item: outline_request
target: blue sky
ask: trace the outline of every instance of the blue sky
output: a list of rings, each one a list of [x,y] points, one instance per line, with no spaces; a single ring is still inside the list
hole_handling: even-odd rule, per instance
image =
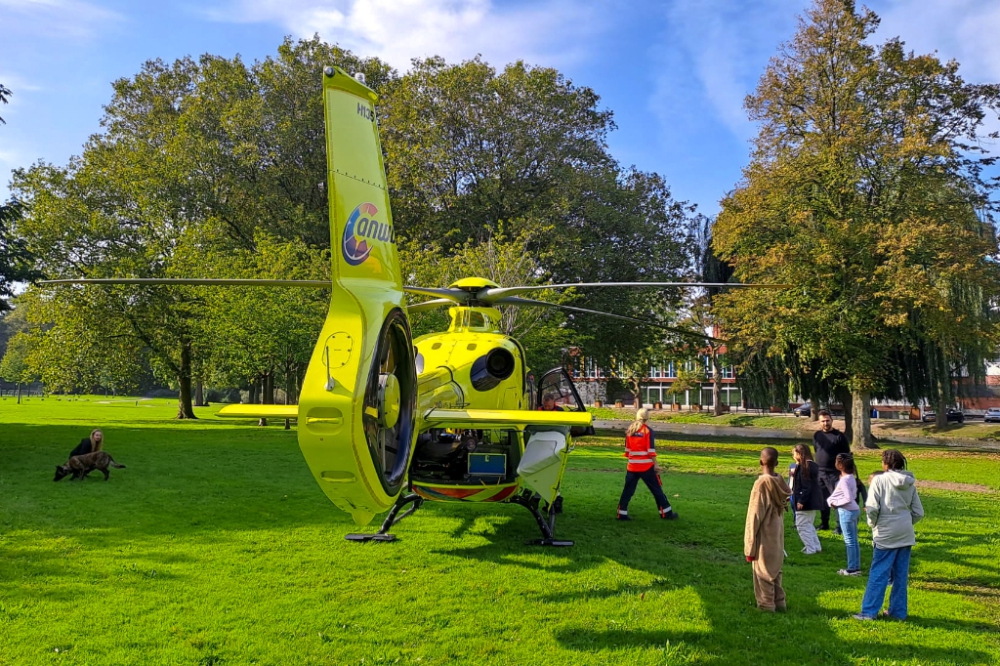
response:
[[[557,68],[576,84],[592,87],[614,113],[618,129],[609,137],[612,154],[622,163],[663,174],[677,198],[695,202],[703,213],[715,214],[719,199],[738,182],[754,131],[741,106],[779,44],[791,37],[806,0],[533,0],[211,0],[167,2],[130,2],[110,0],[0,0],[0,82],[15,92],[9,104],[0,108],[7,125],[0,126],[0,197],[6,197],[10,170],[41,160],[61,165],[80,152],[88,136],[98,131],[103,104],[110,99],[112,79],[134,75],[145,60],[209,53],[251,61],[273,54],[284,36],[307,37],[315,33],[363,55],[377,55],[404,72],[411,58],[438,54],[456,62],[479,54],[496,67],[517,59]],[[958,60],[968,81],[1000,82],[1000,2],[993,0],[880,0],[869,4],[883,19],[878,39],[899,35],[915,50]]]

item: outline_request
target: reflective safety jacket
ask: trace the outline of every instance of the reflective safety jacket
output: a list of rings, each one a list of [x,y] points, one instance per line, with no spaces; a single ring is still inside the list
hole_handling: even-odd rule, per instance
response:
[[[632,472],[644,472],[654,467],[656,454],[652,431],[644,423],[634,435],[626,435],[625,456],[628,460],[627,471]]]

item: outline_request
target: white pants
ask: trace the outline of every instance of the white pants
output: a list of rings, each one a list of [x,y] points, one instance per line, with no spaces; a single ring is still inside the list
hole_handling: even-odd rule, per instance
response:
[[[817,533],[814,522],[817,511],[814,510],[810,511],[795,511],[795,523],[799,536],[805,547],[805,553],[810,554],[821,552],[822,548]]]

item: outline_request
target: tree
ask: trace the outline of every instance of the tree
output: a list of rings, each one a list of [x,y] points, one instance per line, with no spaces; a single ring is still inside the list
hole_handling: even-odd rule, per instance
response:
[[[810,376],[811,390],[850,392],[854,446],[873,447],[869,419],[871,395],[906,396],[909,400],[936,399],[951,388],[949,369],[961,365],[971,374],[982,373],[976,363],[998,343],[993,304],[1000,291],[996,236],[990,217],[992,184],[982,174],[992,160],[976,143],[986,110],[1000,108],[1000,86],[966,84],[958,74],[958,63],[906,52],[898,38],[875,48],[866,42],[878,25],[878,17],[869,10],[856,11],[851,0],[815,0],[794,37],[771,62],[746,104],[752,119],[760,123],[752,160],[736,190],[724,199],[712,244],[720,258],[732,264],[740,281],[788,283],[797,288],[778,293],[762,290],[718,295],[716,311],[743,358],[756,358],[764,368],[774,358],[795,366],[784,368],[785,381]]]
[[[112,101],[105,107],[104,133],[93,136],[81,156],[64,169],[41,165],[15,174],[14,188],[30,203],[30,214],[23,224],[23,235],[50,277],[184,277],[212,272],[211,266],[184,264],[186,255],[216,256],[224,268],[231,262],[226,258],[242,251],[254,252],[259,232],[285,240],[302,239],[327,249],[330,241],[323,173],[326,169],[322,98],[316,91],[323,67],[333,62],[364,73],[376,88],[393,75],[389,68],[375,59],[363,60],[317,40],[283,43],[277,57],[246,67],[239,58],[183,58],[171,64],[149,61],[136,76],[115,81]],[[179,418],[193,418],[192,384],[211,345],[201,324],[205,305],[203,294],[187,288],[111,289],[74,290],[66,311],[52,311],[50,338],[74,316],[81,321],[124,321],[128,330],[105,340],[143,350],[155,371],[179,388]]]
[[[21,401],[21,384],[31,383],[36,377],[31,371],[28,361],[30,339],[25,333],[17,333],[8,343],[0,363],[0,378],[17,385],[17,400],[19,405]]]
[[[18,236],[18,224],[24,213],[24,204],[16,198],[12,198],[0,206],[0,313],[10,309],[7,299],[13,294],[14,283],[31,280],[39,276],[32,266],[33,260],[23,239]]]
[[[667,393],[674,396],[682,396],[688,391],[698,391],[698,403],[693,404],[700,404],[701,398],[700,399],[701,387],[705,380],[704,373],[695,365],[688,367],[688,363],[684,363],[683,367],[677,372],[677,376],[668,389]]]
[[[205,305],[204,316],[199,322],[201,339],[206,340],[207,347],[203,360],[203,377],[225,385],[255,385],[260,388],[258,399],[263,403],[273,403],[274,387],[283,386],[287,402],[295,403],[305,371],[330,304],[329,290],[261,288],[246,289],[218,288],[201,290]],[[238,277],[330,280],[330,260],[329,251],[308,247],[302,242],[282,241],[259,234],[254,240],[256,250],[218,257],[191,256],[188,261],[193,271],[196,265],[208,266],[217,272],[212,277]]]
[[[4,105],[9,103],[8,99],[12,94],[12,92],[2,84],[0,84],[0,100]],[[6,124],[6,121],[0,116],[0,124]]]
[[[399,236],[421,242],[437,242],[447,251],[496,232],[501,222],[520,221],[545,227],[562,220],[565,213],[564,201],[577,186],[575,173],[603,168],[613,163],[606,151],[606,135],[614,126],[609,111],[597,109],[598,96],[589,88],[575,86],[554,69],[512,63],[500,73],[479,58],[452,66],[439,57],[414,62],[410,73],[391,84],[380,106],[380,124],[395,223]],[[516,236],[522,229],[510,225],[508,230]]]

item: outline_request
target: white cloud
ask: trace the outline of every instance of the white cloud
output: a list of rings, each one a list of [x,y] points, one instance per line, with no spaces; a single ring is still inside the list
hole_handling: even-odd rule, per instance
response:
[[[754,134],[754,127],[743,108],[744,97],[752,91],[769,58],[781,43],[789,38],[793,31],[796,8],[782,0],[766,0],[750,4],[728,0],[675,0],[664,14],[666,26],[662,44],[654,47],[654,57],[662,64],[654,81],[650,105],[659,116],[665,135],[685,131],[684,126],[678,126],[676,114],[685,106],[692,122],[704,122],[691,109],[708,112],[735,138],[746,141]],[[684,102],[670,103],[671,98],[676,98],[678,89],[684,89]]]
[[[743,109],[743,98],[753,90],[770,57],[776,54],[779,44],[790,39],[796,28],[796,20],[812,2],[808,0],[763,0],[750,4],[733,0],[675,0],[665,13],[667,24],[663,45],[656,47],[654,56],[663,64],[655,80],[650,106],[659,114],[664,135],[686,131],[677,122],[677,105],[669,102],[678,87],[687,87],[686,93],[698,95],[717,121],[737,139],[748,140],[756,131]],[[871,40],[876,44],[894,36],[900,36],[910,48],[920,53],[937,52],[942,59],[954,58],[961,63],[960,71],[967,80],[978,82],[1000,82],[1000,2],[975,0],[876,0],[868,3],[882,18],[881,27]]]
[[[115,11],[81,0],[0,0],[0,14],[5,35],[8,39],[13,34],[29,34],[51,37],[82,39],[90,37],[99,32],[109,23],[121,21],[124,17]]]
[[[376,55],[398,68],[406,70],[411,59],[437,55],[456,61],[482,54],[487,61],[499,64],[521,59],[533,64],[560,66],[584,60],[591,54],[588,41],[610,27],[604,1],[586,3],[563,0],[541,0],[518,8],[499,8],[490,0],[232,0],[225,5],[208,10],[208,15],[215,20],[231,22],[266,22],[280,25],[297,37],[308,37],[317,33],[324,39],[350,49],[363,56]]]
[[[1000,3],[977,0],[888,0],[880,13],[883,22],[876,36],[878,42],[898,35],[909,48],[919,53],[937,52],[942,59],[954,59],[961,63],[960,71],[967,80],[978,82],[1000,82]]]

